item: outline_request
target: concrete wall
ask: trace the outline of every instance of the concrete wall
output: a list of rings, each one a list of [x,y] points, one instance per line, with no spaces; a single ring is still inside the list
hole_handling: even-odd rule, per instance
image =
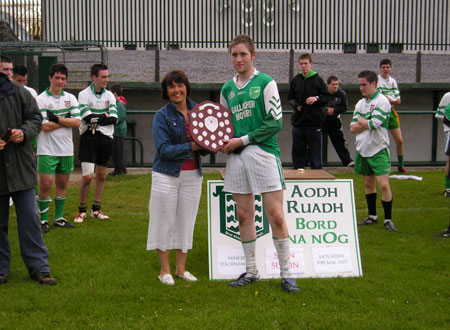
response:
[[[401,119],[401,126],[405,144],[405,162],[425,163],[432,161],[432,140],[434,116],[430,114],[402,114]],[[436,108],[435,102],[444,94],[431,89],[402,89],[402,105],[398,106],[398,111],[431,111]],[[142,141],[144,148],[144,163],[147,165],[153,162],[154,152],[152,133],[152,126],[153,114],[128,114],[127,121],[135,125],[135,136]],[[128,101],[128,110],[156,110],[165,105],[166,101],[162,99],[158,89],[125,89],[124,94]],[[281,159],[283,163],[291,163],[291,150],[292,140],[291,135],[290,114],[284,114],[283,129],[277,136],[281,151]],[[217,102],[219,93],[217,89],[192,89],[191,98],[198,103],[207,100],[212,100]],[[351,119],[351,114],[343,114],[342,118],[344,135],[348,143],[350,153],[354,158],[355,152],[354,136],[349,131],[349,126]],[[445,161],[444,148],[444,139],[441,124],[437,123],[437,161]],[[355,104],[361,97],[360,93],[356,86],[346,89],[349,101],[349,110],[353,111]],[[328,163],[340,165],[340,161],[330,141],[327,142],[327,159]],[[291,109],[287,102],[287,86],[280,86],[280,93],[283,109]],[[128,164],[132,161],[132,142],[125,141],[125,159]],[[395,144],[392,138],[390,149],[393,162],[397,161]],[[215,163],[225,163],[226,155],[219,153],[215,157]],[[77,160],[79,133],[74,131],[75,140],[76,158]],[[139,145],[135,143],[136,155],[136,161],[140,161],[140,154]],[[208,155],[204,160],[208,164],[211,160]],[[71,91],[77,96],[78,91]],[[130,129],[127,135],[131,135]]]

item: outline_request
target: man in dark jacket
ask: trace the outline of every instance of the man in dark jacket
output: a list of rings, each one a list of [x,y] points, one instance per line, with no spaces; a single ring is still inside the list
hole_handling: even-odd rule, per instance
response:
[[[327,88],[330,94],[330,99],[326,107],[326,118],[323,129],[325,133],[327,133],[343,165],[351,167],[355,164],[354,163],[350,156],[342,129],[342,121],[339,115],[347,110],[347,98],[346,94],[339,86],[339,82],[337,76],[330,76],[327,80]]]
[[[50,274],[50,268],[48,264],[48,251],[45,245],[42,235],[35,195],[35,187],[37,183],[36,168],[31,149],[30,141],[38,134],[41,128],[42,117],[34,99],[24,88],[15,83],[11,82],[1,69],[4,58],[2,55],[0,59],[0,284],[6,283],[9,275],[11,254],[8,238],[9,200],[11,196],[15,205],[18,227],[20,248],[22,257],[31,278],[42,284],[55,285],[56,281]]]
[[[318,73],[312,70],[312,56],[308,53],[304,53],[299,58],[299,64],[301,72],[294,77],[291,82],[288,97],[289,104],[293,106],[294,112],[291,118],[293,140],[292,149],[292,157],[294,169],[304,168],[309,157],[311,164],[311,169],[322,169],[322,129],[325,119],[325,106],[329,100],[329,94],[326,85]]]

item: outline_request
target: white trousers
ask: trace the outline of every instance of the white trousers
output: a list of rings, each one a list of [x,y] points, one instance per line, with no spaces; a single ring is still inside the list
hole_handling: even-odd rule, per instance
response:
[[[151,250],[158,249],[163,251],[177,249],[181,250],[185,253],[192,248],[193,236],[194,227],[201,195],[202,183],[203,178],[197,170],[181,171],[179,178],[152,171],[152,180],[151,195],[149,203],[149,224],[148,233],[147,250]]]

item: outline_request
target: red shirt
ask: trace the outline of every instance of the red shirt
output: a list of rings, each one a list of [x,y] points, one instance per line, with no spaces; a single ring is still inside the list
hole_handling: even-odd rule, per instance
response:
[[[196,156],[193,158],[188,158],[184,160],[181,171],[191,170],[195,170],[198,169],[197,160]],[[187,122],[186,124],[187,140],[188,142],[192,142],[193,141],[190,135],[190,126]]]

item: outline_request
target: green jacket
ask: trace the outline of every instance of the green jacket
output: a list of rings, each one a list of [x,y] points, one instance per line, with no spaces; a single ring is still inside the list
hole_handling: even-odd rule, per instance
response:
[[[126,114],[126,108],[124,104],[120,101],[117,101],[116,105],[118,114],[118,120],[114,127],[114,133],[113,135],[117,137],[121,137],[126,136],[127,131]]]
[[[8,143],[3,150],[0,150],[0,195],[34,188],[37,184],[36,166],[33,157],[30,142],[33,138],[37,136],[41,129],[42,117],[36,102],[34,98],[23,87],[9,81],[4,74],[0,74],[0,135],[8,128],[15,129],[21,129],[24,133],[24,140],[21,144],[12,143]]]

